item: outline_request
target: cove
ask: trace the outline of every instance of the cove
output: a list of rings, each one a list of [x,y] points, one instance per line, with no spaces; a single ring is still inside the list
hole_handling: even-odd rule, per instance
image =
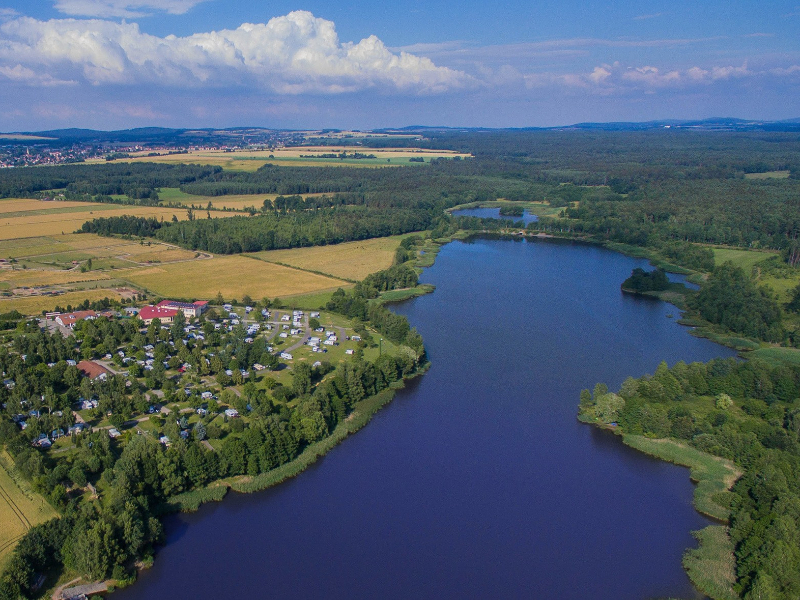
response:
[[[167,544],[158,552],[155,563],[132,587],[114,594],[117,599],[174,598],[491,598],[640,599],[658,597],[699,598],[679,564],[684,549],[696,545],[689,532],[709,524],[691,505],[692,488],[687,469],[660,462],[626,447],[611,434],[576,422],[579,391],[601,380],[614,390],[626,377],[652,373],[662,359],[670,363],[734,355],[730,350],[693,336],[665,315],[678,312],[668,304],[620,293],[619,285],[634,268],[648,263],[594,246],[567,242],[478,239],[447,244],[422,280],[437,286],[436,292],[396,306],[424,336],[432,364],[430,372],[411,382],[372,422],[298,477],[267,491],[250,495],[231,495],[192,514],[173,515],[166,520]]]

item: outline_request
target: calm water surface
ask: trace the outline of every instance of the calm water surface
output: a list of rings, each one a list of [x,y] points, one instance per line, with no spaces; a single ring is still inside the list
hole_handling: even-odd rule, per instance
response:
[[[422,278],[438,287],[434,294],[397,306],[424,335],[433,365],[425,376],[413,382],[363,430],[343,443],[305,473],[275,489],[252,495],[233,495],[194,514],[173,516],[166,521],[168,540],[152,567],[133,587],[114,595],[120,600],[154,598],[474,598],[639,599],[657,597],[697,598],[679,563],[684,549],[695,544],[689,532],[708,524],[691,506],[692,489],[687,470],[657,461],[624,447],[615,437],[574,420],[580,390],[602,380],[615,389],[626,376],[653,372],[659,361],[706,360],[732,352],[693,336],[665,315],[678,312],[670,305],[620,294],[619,285],[641,261],[590,246],[569,243],[479,240],[448,244]]]
[[[461,216],[498,219],[514,222],[522,221],[526,226],[530,223],[538,220],[537,216],[525,210],[522,217],[508,216],[504,216],[500,215],[500,208],[490,208],[482,208],[462,209],[452,212],[453,216]]]

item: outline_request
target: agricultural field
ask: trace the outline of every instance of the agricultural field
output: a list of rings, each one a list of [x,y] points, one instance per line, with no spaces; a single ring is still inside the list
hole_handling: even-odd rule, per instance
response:
[[[203,299],[211,299],[221,292],[225,298],[254,297],[286,297],[313,294],[328,294],[339,287],[345,287],[371,273],[391,266],[401,236],[322,247],[258,253],[252,258],[237,256],[215,257],[208,253],[189,250],[154,240],[136,240],[72,233],[86,221],[100,215],[134,214],[171,219],[173,214],[186,219],[186,207],[211,204],[218,208],[230,209],[224,215],[242,214],[234,211],[249,206],[260,207],[265,199],[275,195],[212,197],[192,196],[168,187],[162,194],[165,202],[181,202],[181,208],[123,206],[107,204],[20,199],[0,200],[0,312],[18,310],[25,314],[37,314],[56,306],[79,305],[83,300],[120,299],[120,289],[146,290],[160,296]]]
[[[0,524],[0,570],[4,565],[6,560],[15,546],[18,539],[31,527],[58,516],[55,510],[40,497],[29,489],[24,491],[11,476],[7,470],[12,463],[10,457],[4,452],[0,459]]]
[[[225,298],[240,298],[246,294],[254,298],[293,296],[332,289],[349,285],[344,281],[243,256],[235,255],[215,257],[211,259],[168,264],[146,268],[128,269],[117,272],[117,276],[136,286],[166,297],[214,299],[219,292]]]
[[[107,297],[111,300],[121,300],[122,295],[118,290],[106,287],[98,287],[94,289],[86,289],[79,291],[68,292],[55,296],[36,295],[10,298],[0,297],[0,314],[16,310],[25,315],[40,315],[44,311],[51,311],[56,306],[65,307],[69,305],[77,306],[85,300],[91,301],[98,301]]]
[[[221,196],[200,196],[188,194],[177,188],[163,188],[158,192],[160,200],[165,203],[173,204],[178,203],[187,208],[194,206],[196,210],[205,210],[210,202],[212,210],[232,210],[243,211],[251,207],[261,210],[266,199],[273,200],[280,194],[229,195]],[[313,193],[301,195],[305,198],[322,196],[326,194]]]
[[[442,150],[433,150],[418,148],[370,148],[346,146],[303,146],[260,151],[242,150],[233,152],[221,150],[201,150],[191,151],[187,154],[177,154],[157,156],[146,156],[150,152],[144,151],[127,159],[120,159],[116,162],[151,162],[171,164],[200,164],[218,166],[231,170],[254,171],[267,163],[285,166],[404,166],[423,164],[409,159],[414,158],[422,158],[424,162],[429,162],[433,158],[467,158],[471,155]],[[350,156],[355,152],[367,155],[374,155],[376,158],[323,158],[318,155],[338,154],[346,151]],[[104,163],[105,159],[94,159],[86,162]]]
[[[26,314],[32,314],[51,309],[56,305],[80,304],[83,300],[120,299],[119,288],[129,285],[117,275],[123,269],[148,268],[153,265],[211,258],[208,254],[190,251],[157,241],[137,242],[115,238],[102,237],[92,234],[68,234],[0,241],[0,312],[7,312],[15,309]]]
[[[283,264],[302,269],[316,272],[347,280],[358,281],[370,274],[390,267],[393,263],[395,252],[404,236],[395,236],[361,241],[344,243],[335,245],[259,252],[252,255],[264,261]]]
[[[108,217],[125,215],[170,220],[175,216],[179,220],[187,219],[187,211],[181,208],[126,206],[109,204],[36,200],[2,199],[0,203],[0,240],[68,234],[77,230],[87,221],[101,216]]]

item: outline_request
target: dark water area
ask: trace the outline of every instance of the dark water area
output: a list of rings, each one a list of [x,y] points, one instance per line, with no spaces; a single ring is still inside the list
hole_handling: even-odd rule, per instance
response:
[[[502,220],[506,220],[512,222],[517,222],[522,221],[526,227],[531,222],[538,221],[538,217],[525,209],[522,217],[508,216],[500,215],[500,207],[495,208],[481,208],[461,209],[450,213],[454,216],[460,216],[497,219]]]
[[[687,280],[687,276],[682,274],[668,273],[667,274],[669,281],[677,283],[681,283],[689,289],[694,290],[699,290],[700,286]]]
[[[159,551],[154,565],[130,588],[113,595],[120,600],[154,598],[473,598],[642,599],[658,597],[698,598],[679,562],[685,549],[697,545],[689,532],[709,524],[693,508],[688,469],[663,463],[625,447],[615,436],[575,421],[580,390],[602,380],[615,390],[626,376],[652,373],[662,359],[670,363],[733,355],[729,350],[693,336],[666,315],[676,309],[659,301],[621,294],[619,286],[633,268],[647,263],[593,246],[547,241],[504,241],[480,239],[446,245],[422,279],[437,286],[435,293],[393,307],[408,317],[424,336],[433,366],[427,374],[411,382],[372,422],[295,479],[263,493],[230,496],[193,514],[167,518],[167,544]]]

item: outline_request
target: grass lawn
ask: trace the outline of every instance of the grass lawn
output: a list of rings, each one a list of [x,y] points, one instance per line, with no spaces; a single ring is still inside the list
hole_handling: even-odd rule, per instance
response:
[[[732,262],[734,266],[741,267],[748,274],[754,265],[775,255],[777,253],[729,248],[712,248],[714,255],[715,265],[720,265],[726,262]]]

